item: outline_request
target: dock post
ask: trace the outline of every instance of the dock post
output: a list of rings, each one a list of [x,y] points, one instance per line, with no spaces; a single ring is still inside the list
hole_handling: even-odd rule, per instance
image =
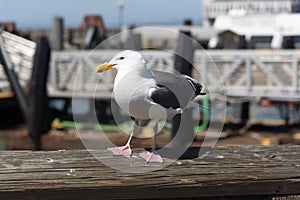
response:
[[[36,53],[34,59],[32,75],[30,84],[29,101],[29,108],[28,129],[29,135],[32,139],[35,146],[35,150],[41,150],[41,134],[49,131],[51,126],[50,125],[51,119],[49,105],[49,101],[46,87],[48,74],[49,65],[50,57],[50,48],[48,40],[46,37],[41,37],[37,39],[37,46]]]
[[[174,64],[175,70],[183,74],[190,76],[192,75],[193,62],[194,54],[194,47],[193,42],[190,38],[192,34],[188,31],[180,31],[177,44]],[[195,136],[194,131],[195,122],[193,121],[192,114],[192,109],[186,109],[182,115],[178,115],[174,116],[172,124],[172,134],[171,132],[172,145],[177,146],[183,146],[192,142]]]
[[[63,18],[59,17],[55,17],[53,21],[52,36],[51,48],[54,50],[63,50],[64,46],[64,31]]]
[[[231,111],[230,116],[237,120],[235,120],[231,121],[230,126],[232,130],[235,133],[236,130],[239,134],[241,134],[248,130],[248,127],[249,129],[251,125],[250,116],[250,99],[249,101],[241,102],[234,102],[230,103]]]
[[[249,111],[250,103],[251,102],[247,101],[242,103],[241,114],[241,122],[242,124],[246,124],[248,122],[249,118]]]

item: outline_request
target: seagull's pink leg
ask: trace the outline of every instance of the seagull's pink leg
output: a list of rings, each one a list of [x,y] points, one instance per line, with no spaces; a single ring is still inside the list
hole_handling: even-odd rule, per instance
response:
[[[158,129],[158,121],[154,122],[156,123],[154,127],[154,131],[153,142],[152,152],[147,151],[140,153],[139,152],[139,156],[145,160],[146,160],[147,163],[155,162],[162,163],[163,161],[161,157],[156,151],[156,136]]]

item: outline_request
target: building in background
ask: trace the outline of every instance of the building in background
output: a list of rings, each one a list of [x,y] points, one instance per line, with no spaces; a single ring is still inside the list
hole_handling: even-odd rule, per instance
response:
[[[299,0],[203,0],[203,18],[212,24],[217,16],[230,14],[231,13],[243,13],[264,14],[273,14],[286,13],[299,12]]]
[[[212,26],[212,28],[218,33],[209,40],[209,48],[218,48],[223,49],[234,48],[248,48],[252,49],[263,48],[300,48],[300,29],[298,25],[300,17],[299,10],[300,0],[204,0],[203,9],[203,16],[204,24]]]

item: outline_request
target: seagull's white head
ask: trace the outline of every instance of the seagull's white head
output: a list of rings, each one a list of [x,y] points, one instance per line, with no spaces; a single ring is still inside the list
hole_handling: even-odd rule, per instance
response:
[[[110,69],[114,68],[118,70],[129,70],[135,67],[145,67],[146,62],[143,56],[139,53],[135,51],[130,50],[126,50],[119,53],[115,56],[108,62],[106,62],[100,65],[96,68],[96,73],[98,73],[106,71]]]

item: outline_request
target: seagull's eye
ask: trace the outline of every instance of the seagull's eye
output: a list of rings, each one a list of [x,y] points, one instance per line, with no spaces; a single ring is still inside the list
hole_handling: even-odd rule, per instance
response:
[[[119,57],[120,60],[122,60],[126,57],[121,56],[123,57]]]

